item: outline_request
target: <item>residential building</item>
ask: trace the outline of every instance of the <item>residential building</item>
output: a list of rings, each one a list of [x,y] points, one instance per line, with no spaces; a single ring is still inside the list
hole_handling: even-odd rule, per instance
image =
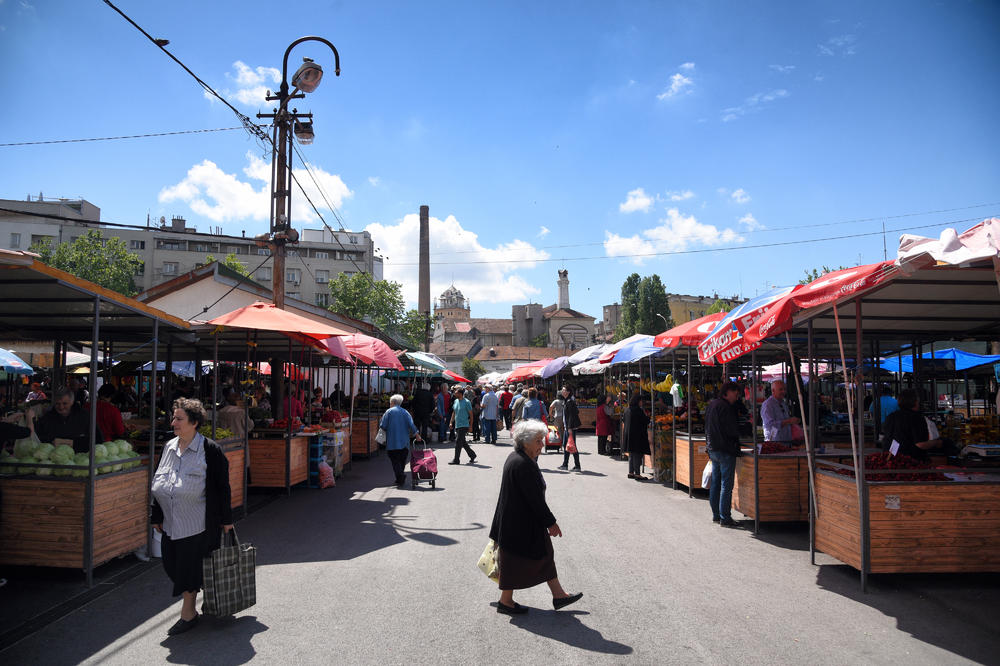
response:
[[[448,363],[451,370],[453,365],[460,367],[462,357],[474,357],[483,347],[511,345],[512,341],[512,321],[508,319],[484,318],[471,318],[471,302],[452,284],[434,303],[434,329],[430,350]]]
[[[728,312],[744,302],[737,295],[730,298],[720,298],[717,293],[710,296],[699,296],[667,293],[670,310],[670,316],[675,326],[679,325],[706,315],[708,310],[717,300],[721,300],[725,305]]]
[[[136,288],[145,291],[205,264],[206,256],[213,255],[218,261],[233,253],[252,273],[252,280],[271,288],[273,277],[269,248],[262,242],[251,238],[199,232],[178,215],[168,223],[161,217],[159,223],[138,227],[109,226],[100,222],[100,208],[84,200],[41,199],[24,201],[0,200],[0,247],[25,250],[45,236],[54,244],[71,241],[93,228],[100,230],[105,237],[120,237],[131,251],[139,255],[144,263],[135,278]],[[326,229],[306,229],[301,231],[299,243],[286,246],[286,263],[284,281],[286,296],[326,308],[330,298],[327,283],[341,274],[368,273],[378,280],[383,276],[383,259],[375,254],[374,244],[369,232],[333,231]]]

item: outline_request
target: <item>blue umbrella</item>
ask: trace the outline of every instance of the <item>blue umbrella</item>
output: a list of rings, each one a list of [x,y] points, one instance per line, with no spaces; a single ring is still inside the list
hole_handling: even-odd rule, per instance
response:
[[[542,379],[547,379],[557,374],[569,364],[569,357],[563,356],[552,360],[542,368],[541,375]]]
[[[611,362],[612,365],[622,363],[634,362],[664,351],[665,348],[654,346],[654,336],[648,336],[645,338],[639,339],[619,349],[615,356]]]
[[[9,374],[22,375],[33,375],[34,371],[31,366],[11,352],[4,349],[0,349],[0,369]]]
[[[963,351],[956,348],[942,349],[933,352],[933,359],[949,359],[955,361],[955,370],[960,371],[986,364],[1000,362],[1000,355],[981,355]],[[911,355],[904,354],[896,357],[883,358],[879,365],[887,371],[913,373],[913,360]],[[924,359],[932,359],[931,352],[925,352],[920,357]]]

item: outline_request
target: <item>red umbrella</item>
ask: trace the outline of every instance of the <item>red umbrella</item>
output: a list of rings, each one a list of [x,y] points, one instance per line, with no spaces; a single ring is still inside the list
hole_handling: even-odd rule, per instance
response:
[[[471,380],[468,379],[449,370],[444,370],[442,373],[444,377],[448,378],[456,382],[460,383],[464,383],[471,384]]]
[[[391,348],[384,342],[376,338],[362,334],[343,335],[339,340],[351,355],[367,364],[373,364],[381,368],[387,368],[403,370],[403,366]],[[331,344],[327,339],[321,343],[329,349]]]
[[[526,363],[515,368],[508,377],[508,381],[522,381],[534,377],[539,376],[542,368],[554,359],[547,358],[537,361]]]
[[[286,363],[284,366],[285,377],[295,381],[303,379],[308,379],[308,370],[299,368],[298,366]],[[268,376],[272,374],[272,370],[270,364],[266,362],[262,362],[258,364],[260,374]]]
[[[899,269],[894,261],[883,261],[878,263],[844,269],[826,274],[787,295],[769,307],[754,324],[744,332],[743,337],[750,344],[758,343],[769,337],[777,335],[792,328],[794,316],[800,311],[836,302],[843,299],[852,298],[861,292],[868,290],[898,275]]]
[[[315,321],[276,307],[272,303],[256,302],[252,304],[212,319],[208,323],[213,325],[247,329],[275,331],[283,333],[297,333],[320,339],[336,336],[349,335],[348,331],[336,327],[332,325]]]
[[[679,325],[659,334],[654,338],[653,345],[657,347],[675,348],[681,345],[694,346],[701,342],[715,327],[718,322],[726,316],[727,312],[718,312],[701,317]]]

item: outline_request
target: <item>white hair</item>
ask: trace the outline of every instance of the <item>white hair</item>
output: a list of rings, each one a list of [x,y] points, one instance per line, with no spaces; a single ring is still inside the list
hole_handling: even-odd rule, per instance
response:
[[[533,419],[519,421],[514,427],[513,431],[514,441],[514,449],[517,451],[522,451],[526,445],[540,436],[545,437],[548,432],[548,428],[542,421]]]
[[[390,407],[400,406],[403,402],[404,399],[402,395],[398,394],[394,394],[389,398]]]

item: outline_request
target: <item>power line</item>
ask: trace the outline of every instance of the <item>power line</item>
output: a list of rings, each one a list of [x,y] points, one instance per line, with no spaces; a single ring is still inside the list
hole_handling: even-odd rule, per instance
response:
[[[231,288],[215,301],[211,304],[202,308],[201,312],[186,318],[191,321],[195,316],[205,313],[224,299],[238,287],[240,286],[240,281],[237,281]],[[251,277],[272,258],[270,254],[252,271],[245,277],[249,278]]]
[[[516,259],[500,261],[492,261],[484,260],[480,261],[448,262],[448,265],[466,265],[528,263],[544,263],[566,261],[582,261],[605,260],[696,254],[767,248],[814,243],[882,235],[883,231],[878,231],[818,238],[749,245],[656,252],[615,255],[600,255],[580,257],[569,257],[538,259]],[[974,221],[979,221],[979,217],[925,225],[885,230],[889,233],[930,228],[937,228],[942,226]],[[420,264],[409,262],[395,264],[401,266],[411,266]]]
[[[242,126],[235,127],[189,130],[128,135],[104,137],[33,141],[9,143],[0,143],[0,147],[6,147],[76,143],[119,140],[180,135],[206,133],[228,131],[244,129]]]

